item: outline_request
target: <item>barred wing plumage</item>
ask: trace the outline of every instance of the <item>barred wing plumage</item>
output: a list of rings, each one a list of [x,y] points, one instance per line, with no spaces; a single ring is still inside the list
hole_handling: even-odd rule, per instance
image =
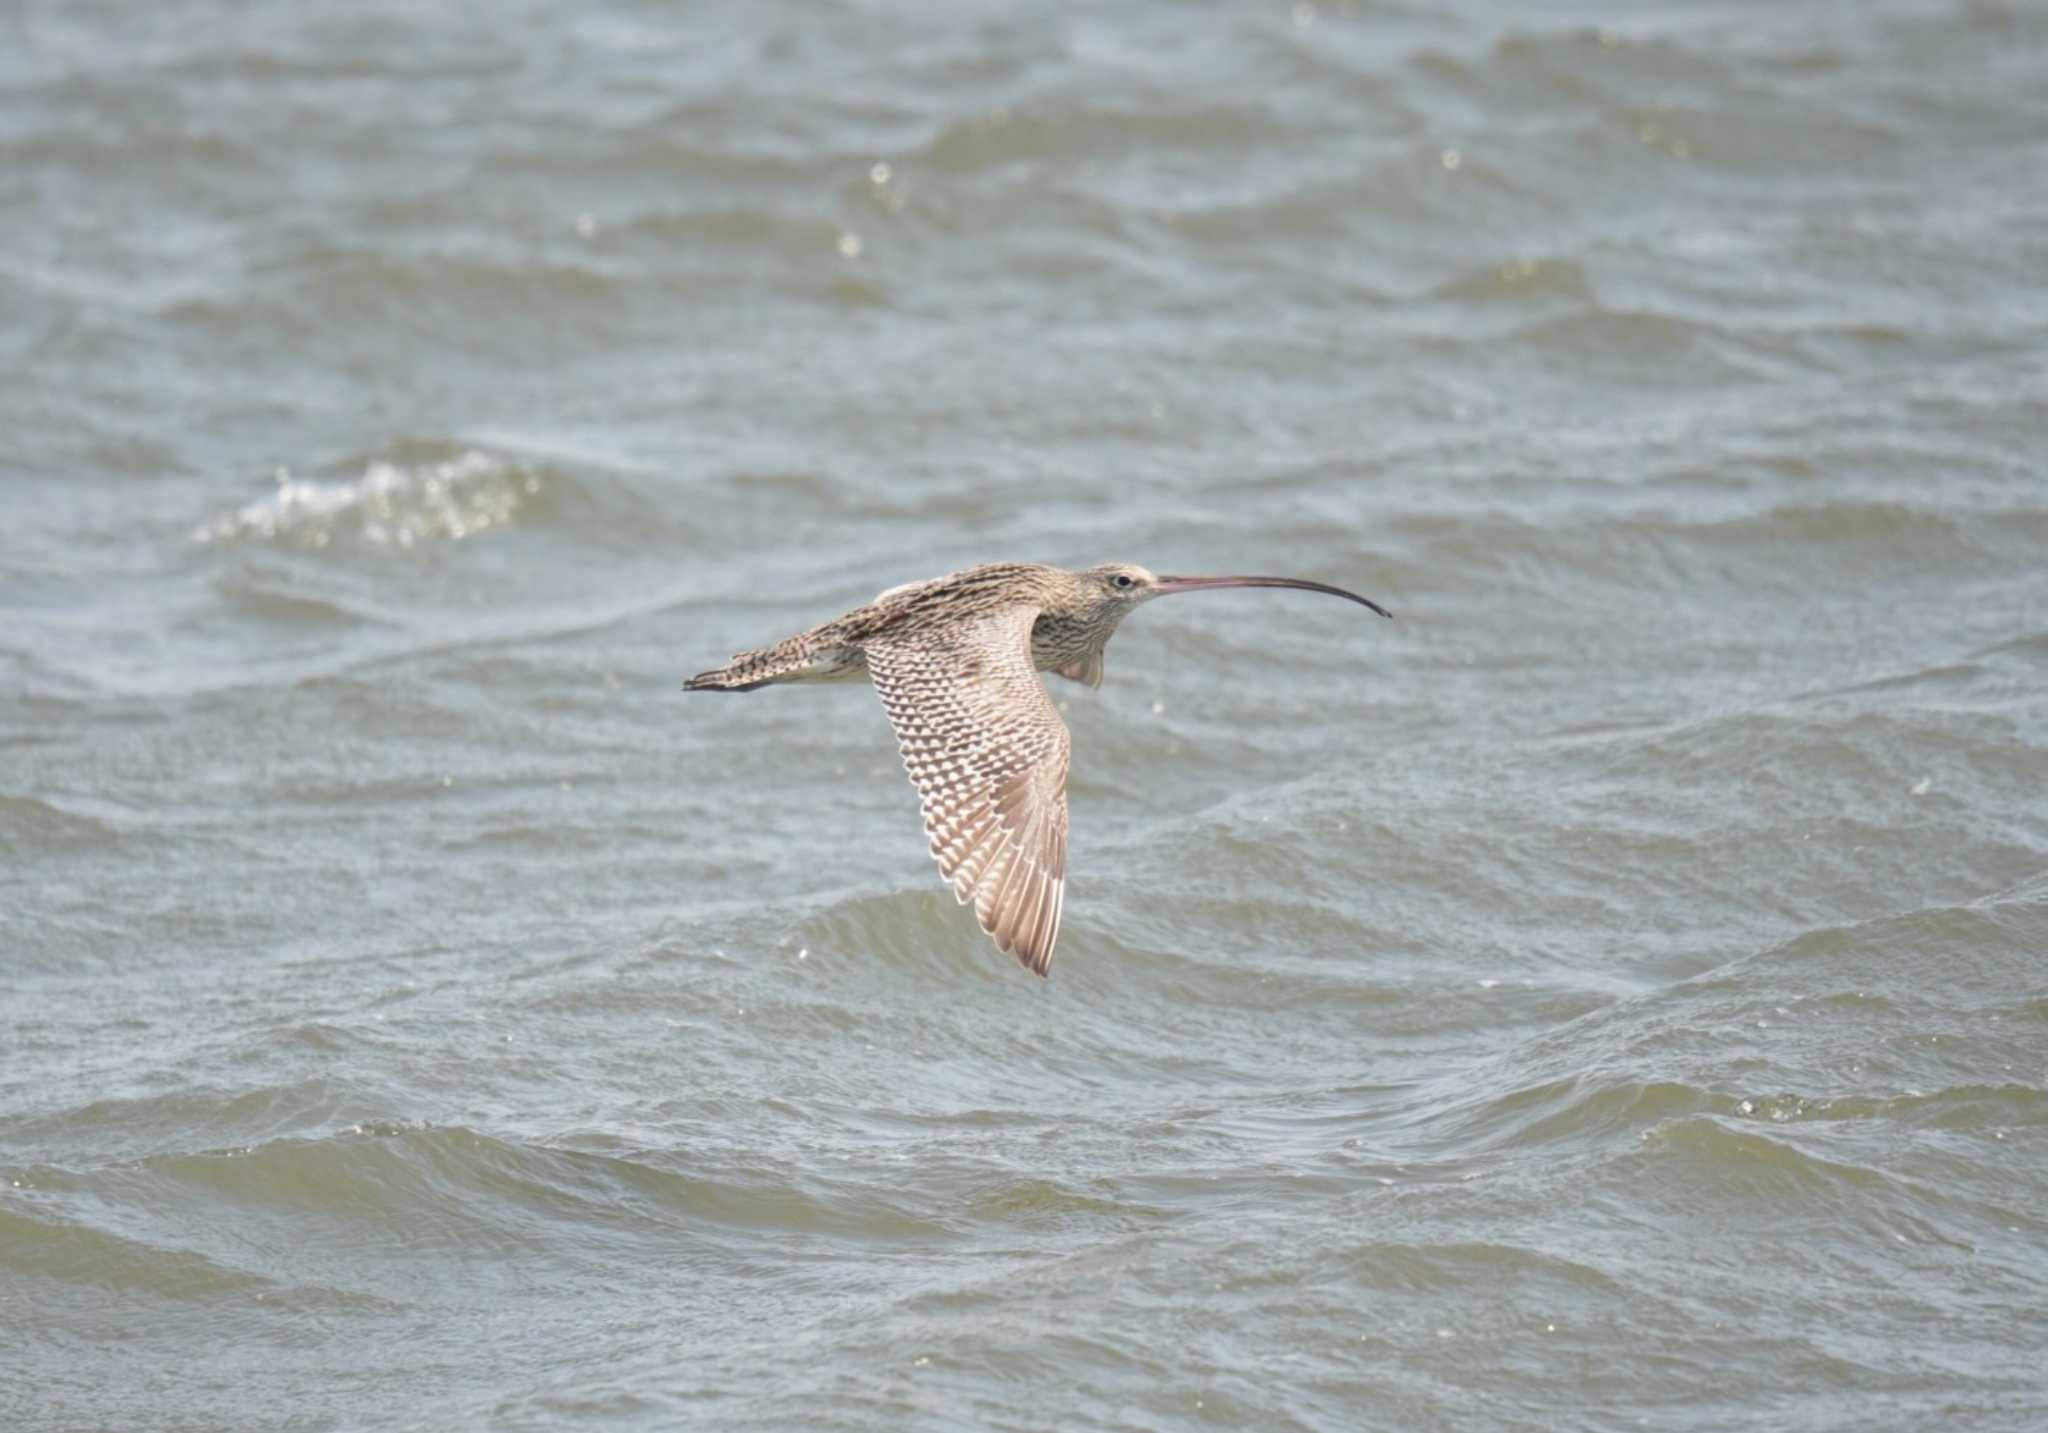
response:
[[[1039,976],[1048,974],[1062,912],[1068,816],[1066,790],[1070,736],[1033,666],[1030,638],[1038,607],[1017,604],[944,626],[871,640],[863,644],[870,675],[897,736],[906,769],[919,793],[932,853],[961,903],[972,902],[981,925],[999,946]]]

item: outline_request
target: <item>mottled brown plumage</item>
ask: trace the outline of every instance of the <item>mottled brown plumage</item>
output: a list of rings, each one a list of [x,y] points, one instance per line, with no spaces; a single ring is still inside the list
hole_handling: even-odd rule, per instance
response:
[[[743,691],[772,683],[872,679],[897,736],[906,768],[918,793],[932,853],[961,903],[973,902],[979,922],[998,946],[1040,976],[1048,974],[1064,898],[1069,734],[1036,673],[1047,670],[1094,687],[1102,682],[1104,648],[1121,620],[1144,601],[1174,592],[1226,586],[1294,587],[1342,596],[1391,617],[1379,604],[1342,589],[1296,579],[1264,577],[1172,578],[1126,564],[1075,571],[1034,564],[989,564],[888,590],[863,607],[768,647],[738,654],[725,666],[688,679],[685,689]]]

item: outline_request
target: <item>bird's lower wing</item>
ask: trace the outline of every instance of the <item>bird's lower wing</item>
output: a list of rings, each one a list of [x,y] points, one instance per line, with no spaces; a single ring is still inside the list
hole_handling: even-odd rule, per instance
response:
[[[1048,973],[1062,912],[1068,815],[1065,790],[1070,748],[1069,734],[1033,666],[1029,640],[1038,609],[1021,604],[962,621],[864,643],[869,672],[897,736],[906,768],[920,795],[932,852],[961,902],[972,902],[979,921],[997,945],[1039,975]]]

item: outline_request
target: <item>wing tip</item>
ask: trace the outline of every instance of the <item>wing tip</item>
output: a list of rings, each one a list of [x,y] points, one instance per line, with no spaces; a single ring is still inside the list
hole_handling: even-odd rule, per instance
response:
[[[1039,952],[1032,952],[1028,948],[1018,947],[1010,952],[1024,969],[1041,978],[1049,980],[1052,952],[1051,947]]]

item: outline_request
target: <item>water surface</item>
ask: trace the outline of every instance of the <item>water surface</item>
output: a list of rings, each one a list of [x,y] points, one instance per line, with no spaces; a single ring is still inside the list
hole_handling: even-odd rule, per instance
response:
[[[2025,5],[1128,5],[1111,12],[913,5],[298,7],[28,0],[0,53],[0,1019],[0,1422],[13,1429],[1728,1429],[2039,1428],[2048,1414],[2048,473],[2048,116],[2042,11]],[[1387,601],[1397,622],[1299,593],[1202,594],[1147,608],[1118,635],[1101,692],[1057,683],[1075,745],[1067,922],[1049,983],[995,953],[935,878],[879,705],[860,687],[684,698],[680,678],[922,575],[1014,558],[1301,574]]]

